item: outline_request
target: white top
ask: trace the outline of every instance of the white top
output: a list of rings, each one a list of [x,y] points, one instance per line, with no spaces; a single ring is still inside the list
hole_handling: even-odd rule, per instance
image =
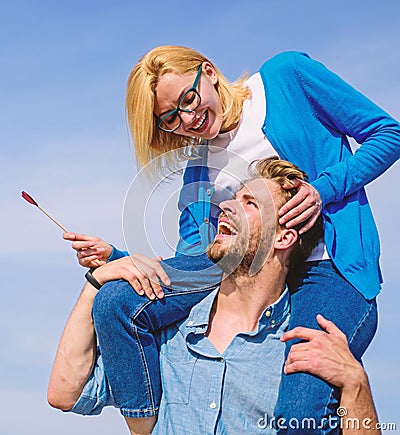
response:
[[[244,101],[241,118],[236,128],[226,133],[219,134],[216,138],[209,141],[208,163],[209,171],[209,178],[215,190],[212,201],[219,203],[230,198],[239,189],[242,182],[249,178],[248,167],[253,161],[279,155],[261,129],[266,116],[266,103],[264,86],[260,74],[256,73],[250,77],[246,83],[251,91],[251,97]],[[330,258],[323,242],[316,247],[307,261],[315,261]]]

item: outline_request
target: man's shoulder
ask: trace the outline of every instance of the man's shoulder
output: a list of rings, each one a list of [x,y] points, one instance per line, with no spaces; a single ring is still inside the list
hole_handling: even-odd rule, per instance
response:
[[[196,331],[198,327],[207,326],[208,324],[212,306],[215,298],[219,290],[219,285],[217,288],[205,296],[200,302],[193,306],[188,316],[184,319],[176,323],[161,331],[161,344],[163,345],[169,344],[171,339],[176,336],[179,335],[184,338],[190,333]]]

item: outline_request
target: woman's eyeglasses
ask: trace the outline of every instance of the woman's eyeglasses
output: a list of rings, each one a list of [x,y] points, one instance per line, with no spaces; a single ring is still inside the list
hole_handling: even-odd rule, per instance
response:
[[[182,123],[182,119],[179,112],[189,113],[193,112],[197,109],[201,102],[201,97],[197,90],[197,88],[200,78],[202,70],[202,64],[199,67],[192,87],[182,95],[178,102],[176,109],[172,110],[161,117],[157,117],[157,127],[162,130],[166,132],[172,132],[178,129]]]

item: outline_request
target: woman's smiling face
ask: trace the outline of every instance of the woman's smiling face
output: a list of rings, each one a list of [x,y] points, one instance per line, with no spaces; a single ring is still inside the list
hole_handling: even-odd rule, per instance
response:
[[[180,126],[173,132],[178,135],[193,137],[193,136],[205,139],[213,139],[218,135],[221,129],[222,121],[222,108],[219,96],[215,87],[218,81],[215,71],[209,63],[204,62],[202,72],[198,83],[197,90],[201,97],[201,101],[198,107],[192,112],[178,112],[182,121]],[[185,74],[166,73],[160,77],[157,85],[154,112],[159,118],[177,108],[178,103],[183,94],[191,88],[195,79],[196,71]]]

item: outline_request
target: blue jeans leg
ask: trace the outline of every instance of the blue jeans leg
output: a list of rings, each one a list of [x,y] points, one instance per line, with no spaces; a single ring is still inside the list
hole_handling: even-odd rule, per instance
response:
[[[164,288],[165,296],[162,300],[151,301],[145,297],[138,295],[126,281],[120,280],[107,283],[99,290],[93,305],[93,315],[95,327],[104,364],[104,369],[116,403],[125,417],[148,417],[156,415],[161,397],[161,386],[158,348],[154,332],[186,317],[192,307],[199,302],[219,284],[222,276],[221,270],[208,260],[205,255],[193,257],[179,256],[164,261],[163,265],[172,282],[171,288]]]
[[[306,263],[301,271],[294,276],[289,276],[287,281],[291,294],[291,313],[289,329],[299,326],[303,326],[319,330],[315,315],[320,314],[332,321],[346,334],[351,352],[361,363],[361,358],[371,341],[376,331],[377,323],[377,309],[375,300],[368,301],[352,286],[342,277],[330,260]],[[340,392],[315,376],[305,373],[296,373],[289,375],[282,374],[278,400],[275,411],[275,418],[284,418],[285,428],[278,430],[279,434],[339,434],[339,419],[336,412],[340,399]],[[294,343],[287,343],[286,356]]]

